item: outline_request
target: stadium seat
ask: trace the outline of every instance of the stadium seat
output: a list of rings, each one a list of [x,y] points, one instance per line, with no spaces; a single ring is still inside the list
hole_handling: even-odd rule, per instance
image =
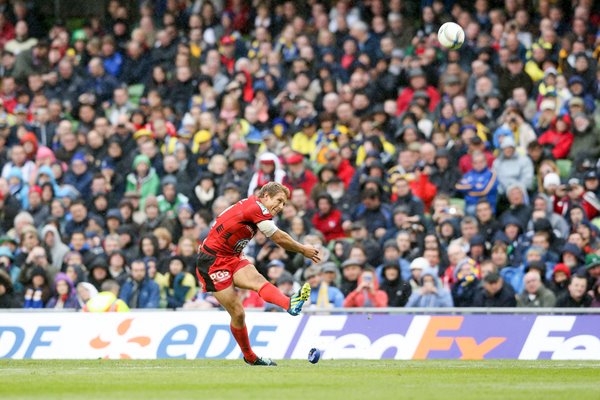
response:
[[[136,85],[131,85],[128,87],[128,91],[130,102],[134,104],[136,107],[139,106],[139,101],[143,94],[145,88],[145,84],[134,84]]]
[[[569,178],[571,170],[572,165],[572,161],[571,160],[563,159],[559,159],[561,160],[556,160],[556,164],[559,169],[559,174],[561,178],[565,180]]]
[[[451,198],[450,201],[450,205],[459,209],[464,212],[465,208],[465,200],[461,198]]]

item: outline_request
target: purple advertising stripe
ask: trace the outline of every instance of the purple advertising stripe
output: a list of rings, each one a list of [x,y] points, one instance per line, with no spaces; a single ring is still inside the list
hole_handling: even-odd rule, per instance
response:
[[[289,345],[284,357],[286,359],[290,359],[293,351],[295,348],[302,334],[310,316],[306,315],[301,315],[301,320],[298,325],[293,337]]]

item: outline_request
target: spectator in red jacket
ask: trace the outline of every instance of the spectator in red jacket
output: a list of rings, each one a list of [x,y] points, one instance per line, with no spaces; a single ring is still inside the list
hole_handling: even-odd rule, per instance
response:
[[[317,184],[318,180],[316,176],[309,170],[304,167],[304,157],[298,153],[293,153],[285,160],[288,167],[288,173],[284,178],[282,183],[292,191],[295,188],[302,188],[306,194],[310,194],[314,186]]]
[[[412,192],[415,196],[422,200],[425,206],[425,212],[429,212],[430,205],[437,193],[437,188],[434,184],[429,181],[429,168],[423,163],[419,163],[416,168],[414,173],[416,177],[409,184]]]
[[[354,176],[355,170],[350,163],[348,159],[342,158],[337,150],[332,149],[327,152],[326,156],[327,162],[331,165],[336,169],[337,175],[344,183],[346,189],[348,189],[353,176]]]
[[[313,226],[324,235],[326,241],[342,238],[346,236],[342,227],[342,213],[334,207],[333,198],[327,193],[321,193],[316,199],[317,211],[312,219]]]
[[[344,302],[344,307],[387,307],[388,303],[388,297],[385,291],[379,289],[379,286],[373,270],[369,268],[364,270],[358,280],[358,285],[356,289],[348,294]]]
[[[407,111],[416,91],[422,91],[426,93],[429,99],[429,111],[433,112],[442,98],[436,88],[428,84],[425,73],[422,68],[415,68],[410,70],[408,74],[409,80],[409,86],[402,90],[397,100],[397,116]]]
[[[556,117],[550,126],[551,127],[539,137],[538,142],[551,148],[552,155],[557,159],[565,159],[569,153],[572,144],[574,140],[574,136],[571,130],[571,120],[568,114],[564,114],[564,115]]]

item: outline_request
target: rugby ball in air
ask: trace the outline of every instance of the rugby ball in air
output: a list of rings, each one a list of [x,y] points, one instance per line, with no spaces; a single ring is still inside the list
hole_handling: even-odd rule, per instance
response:
[[[446,48],[452,50],[459,49],[465,41],[465,33],[463,29],[457,24],[453,22],[447,22],[440,27],[438,31],[438,40],[441,45]]]

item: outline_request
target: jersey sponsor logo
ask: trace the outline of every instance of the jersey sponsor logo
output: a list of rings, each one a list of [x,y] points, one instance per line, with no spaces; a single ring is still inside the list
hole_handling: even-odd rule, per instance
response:
[[[217,271],[209,275],[212,281],[216,283],[222,282],[225,281],[231,277],[230,272],[225,270],[226,271]]]
[[[242,251],[248,243],[249,241],[249,239],[244,239],[238,241],[233,248],[234,253],[238,253]]]
[[[263,214],[264,215],[268,215],[269,213],[268,209],[261,203],[258,201],[256,201],[257,205],[260,207]]]

